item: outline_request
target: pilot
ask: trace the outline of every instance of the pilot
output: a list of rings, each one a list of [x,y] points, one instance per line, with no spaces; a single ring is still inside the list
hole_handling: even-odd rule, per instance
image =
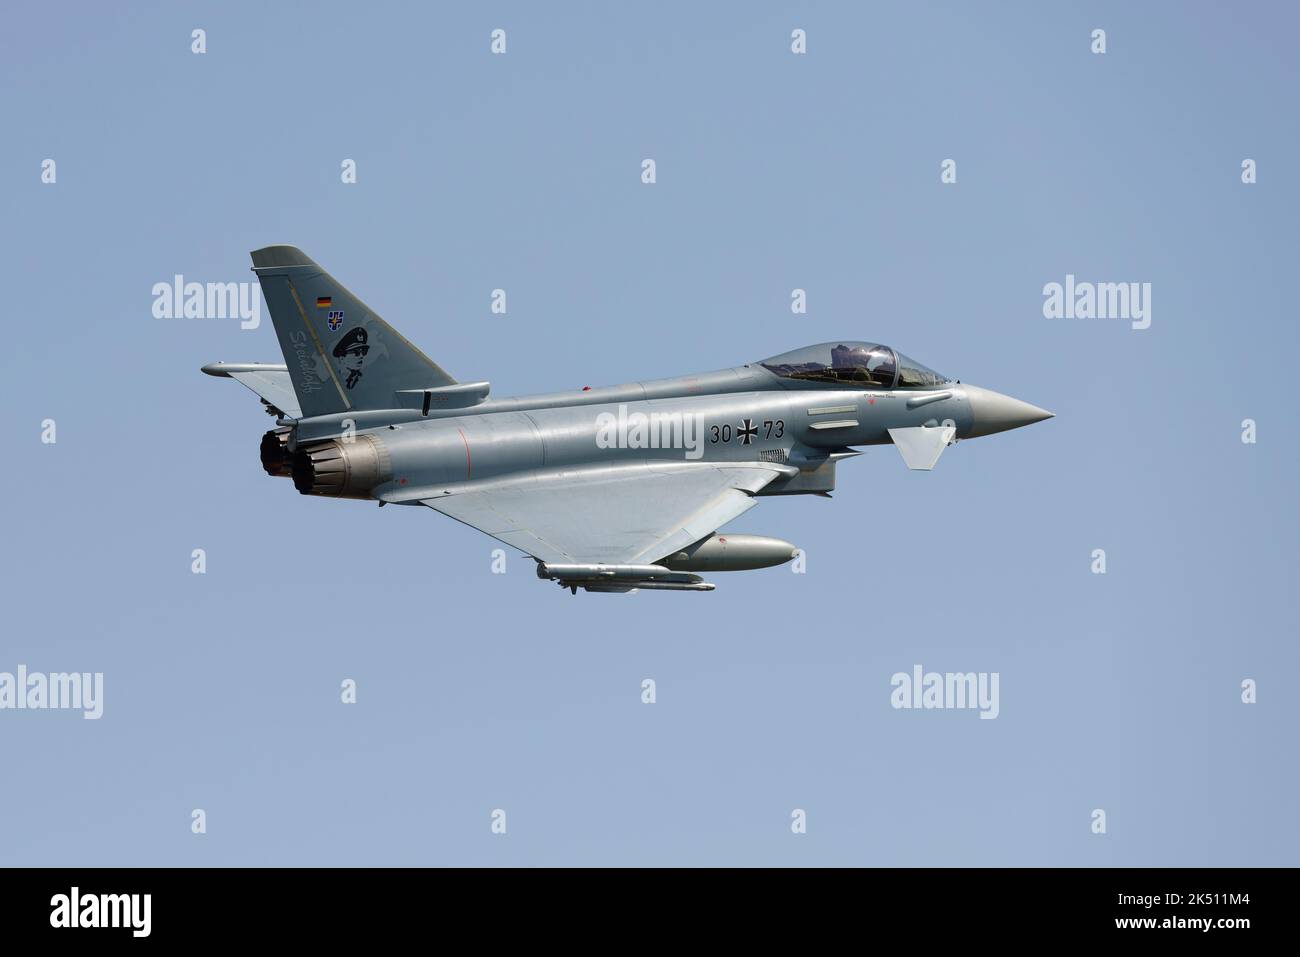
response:
[[[354,327],[338,342],[332,351],[334,357],[340,360],[340,369],[347,372],[345,388],[352,389],[361,376],[364,360],[369,351],[368,334],[363,327]]]

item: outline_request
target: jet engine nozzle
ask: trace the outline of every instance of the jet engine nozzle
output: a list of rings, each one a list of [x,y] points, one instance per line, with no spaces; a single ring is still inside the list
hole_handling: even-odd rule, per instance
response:
[[[263,435],[260,445],[261,464],[268,475],[275,477],[290,477],[292,469],[292,456],[287,447],[291,429],[287,427],[282,427],[267,432]]]
[[[299,449],[292,455],[292,477],[295,486],[301,494],[368,499],[373,488],[391,479],[392,475],[391,463],[387,449],[378,439],[368,435],[357,435],[349,442],[331,441],[313,444]]]

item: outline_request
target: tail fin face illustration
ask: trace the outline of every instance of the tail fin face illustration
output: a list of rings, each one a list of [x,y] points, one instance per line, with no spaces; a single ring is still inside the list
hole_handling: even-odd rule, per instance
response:
[[[455,380],[296,247],[276,244],[250,253],[304,417],[354,411],[396,408],[396,391],[430,389],[455,384]]]

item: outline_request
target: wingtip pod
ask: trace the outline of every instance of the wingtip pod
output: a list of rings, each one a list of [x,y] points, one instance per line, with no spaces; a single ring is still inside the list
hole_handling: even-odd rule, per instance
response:
[[[287,365],[280,363],[243,363],[219,361],[202,366],[200,371],[213,377],[234,377],[239,374],[258,373],[287,373],[288,369]]]

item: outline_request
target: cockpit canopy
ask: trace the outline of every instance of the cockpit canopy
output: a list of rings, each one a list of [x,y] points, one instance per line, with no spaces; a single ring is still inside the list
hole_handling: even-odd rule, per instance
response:
[[[809,346],[763,360],[759,363],[770,372],[787,379],[859,388],[905,389],[938,387],[951,380],[885,345],[854,341],[834,341]]]

